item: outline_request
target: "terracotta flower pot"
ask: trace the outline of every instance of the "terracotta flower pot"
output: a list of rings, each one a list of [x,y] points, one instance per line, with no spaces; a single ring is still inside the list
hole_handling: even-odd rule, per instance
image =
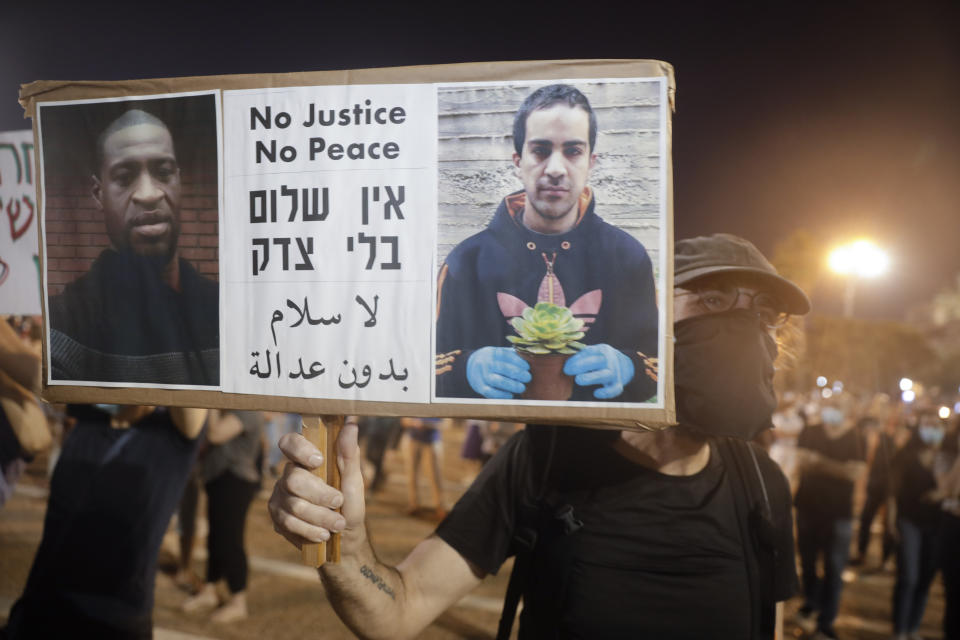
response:
[[[568,400],[572,394],[574,382],[574,378],[563,373],[563,367],[569,355],[559,354],[532,354],[518,350],[518,354],[530,364],[531,380],[526,386],[525,392],[519,396],[524,399],[541,400]]]

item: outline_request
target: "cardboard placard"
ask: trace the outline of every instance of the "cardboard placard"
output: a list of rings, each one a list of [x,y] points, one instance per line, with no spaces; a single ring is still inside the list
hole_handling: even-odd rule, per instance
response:
[[[113,82],[34,82],[21,88],[21,102],[34,121],[44,283],[46,398],[62,402],[113,402],[278,410],[311,415],[338,414],[468,417],[613,427],[648,427],[673,423],[672,352],[672,207],[670,133],[674,84],[671,66],[661,62],[616,60],[491,63],[286,74],[223,76]],[[567,311],[566,332],[598,361],[620,369],[623,386],[612,385],[596,398],[597,384],[575,385],[556,399],[481,396],[473,353],[496,346],[498,357]],[[514,115],[532,92],[556,83],[575,87],[589,102],[597,124],[587,127],[586,109],[576,104],[534,106],[520,132],[538,135],[520,145],[514,135]],[[521,330],[523,314],[536,307],[539,325]]]

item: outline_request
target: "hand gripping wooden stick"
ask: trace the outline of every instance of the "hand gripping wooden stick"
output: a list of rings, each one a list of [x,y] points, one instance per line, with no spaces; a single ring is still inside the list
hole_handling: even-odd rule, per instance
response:
[[[346,417],[342,415],[304,416],[302,418],[302,435],[318,448],[323,456],[323,464],[311,472],[324,479],[327,484],[339,490],[341,486],[341,477],[337,463],[336,442]],[[340,561],[340,533],[333,533],[328,541],[302,545],[302,561],[305,565],[316,568],[328,561],[336,563]]]

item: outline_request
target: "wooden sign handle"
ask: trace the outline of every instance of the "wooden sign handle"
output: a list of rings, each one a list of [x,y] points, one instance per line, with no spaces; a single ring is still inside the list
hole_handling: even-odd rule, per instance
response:
[[[302,419],[302,435],[318,448],[323,456],[323,464],[311,472],[324,479],[327,484],[339,490],[341,486],[340,472],[336,462],[336,442],[345,420],[343,415],[310,416],[304,415]],[[314,544],[303,544],[302,549],[302,561],[305,565],[316,568],[327,562],[337,563],[340,559],[340,533],[333,533],[328,541]]]

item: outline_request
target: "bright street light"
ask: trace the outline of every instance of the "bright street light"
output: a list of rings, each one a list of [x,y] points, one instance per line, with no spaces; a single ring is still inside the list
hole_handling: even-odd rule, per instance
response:
[[[950,408],[946,406],[941,406],[938,411],[938,415],[941,419],[945,420],[949,418],[951,414]]]
[[[844,300],[844,316],[853,317],[853,311],[857,278],[874,278],[886,273],[890,265],[889,255],[869,240],[859,239],[850,244],[838,247],[831,252],[828,258],[828,263],[831,270],[847,278]]]
[[[890,261],[888,255],[881,249],[870,241],[862,239],[834,249],[829,256],[829,266],[835,272],[841,275],[853,275],[861,277],[871,278],[883,275],[889,268]]]
[[[905,377],[900,380],[899,384],[899,388],[903,391],[909,390],[913,388],[913,381],[910,379]]]

